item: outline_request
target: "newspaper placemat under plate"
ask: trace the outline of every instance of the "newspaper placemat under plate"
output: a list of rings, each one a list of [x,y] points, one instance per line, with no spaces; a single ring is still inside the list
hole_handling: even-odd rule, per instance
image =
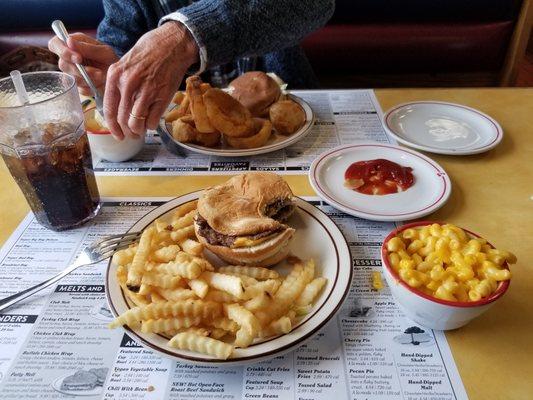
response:
[[[109,368],[102,393],[93,398],[118,399],[135,395],[143,399],[178,399],[186,397],[203,400],[261,398],[265,392],[279,400],[290,400],[301,398],[348,400],[362,397],[374,400],[385,398],[419,400],[438,396],[446,400],[468,399],[445,336],[442,332],[424,329],[405,317],[392,298],[388,287],[376,292],[371,285],[371,274],[381,270],[379,250],[383,239],[394,227],[395,223],[367,221],[347,215],[325,204],[315,197],[305,199],[326,213],[342,231],[350,246],[354,278],[346,301],[338,314],[309,341],[297,349],[273,359],[244,367],[204,367],[174,361],[145,349],[121,330],[107,329],[107,322],[94,316],[95,310],[100,310],[105,302],[105,276],[107,262],[79,269],[53,287],[0,315],[0,391],[4,400],[16,400],[30,396],[56,398],[60,395],[50,386],[57,379],[80,369]],[[58,272],[76,257],[82,247],[106,235],[124,233],[141,217],[169,199],[141,198],[104,198],[101,214],[91,223],[67,232],[52,232],[40,226],[31,214],[22,222],[0,251],[0,296],[4,297],[37,283]]]
[[[382,112],[373,90],[303,90],[291,92],[309,104],[316,118],[310,131],[299,141],[286,148],[270,153],[244,157],[225,157],[201,154],[181,149],[187,157],[179,157],[169,152],[161,143],[161,139],[153,132],[148,135],[144,149],[130,161],[119,163],[113,163],[97,159],[94,164],[96,176],[121,176],[144,175],[148,176],[167,175],[227,175],[247,171],[263,170],[276,172],[282,174],[306,175],[312,162],[320,153],[337,146],[363,140],[384,143],[395,143],[384,130],[381,119]]]

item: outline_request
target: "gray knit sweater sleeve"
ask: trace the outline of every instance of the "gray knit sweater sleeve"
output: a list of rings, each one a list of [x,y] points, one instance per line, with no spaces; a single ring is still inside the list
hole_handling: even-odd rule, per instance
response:
[[[145,33],[157,27],[158,21],[158,16],[157,11],[150,1],[140,0],[103,0],[105,14],[103,19],[98,26],[97,35],[99,40],[111,46],[119,56],[124,55],[137,41]]]
[[[179,13],[187,17],[187,25],[195,34],[195,38],[205,50],[208,66],[226,63],[240,57],[252,55],[259,55],[282,49],[297,44],[303,37],[324,25],[330,18],[334,10],[334,0],[199,0],[186,7],[179,9]]]

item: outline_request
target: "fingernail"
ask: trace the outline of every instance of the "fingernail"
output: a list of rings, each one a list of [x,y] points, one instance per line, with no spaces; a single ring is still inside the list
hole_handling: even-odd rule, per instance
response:
[[[112,133],[113,138],[118,141],[123,141],[124,137],[122,136],[117,135],[113,134]]]
[[[83,60],[82,59],[79,55],[76,55],[72,56],[72,62],[77,64],[81,64]]]

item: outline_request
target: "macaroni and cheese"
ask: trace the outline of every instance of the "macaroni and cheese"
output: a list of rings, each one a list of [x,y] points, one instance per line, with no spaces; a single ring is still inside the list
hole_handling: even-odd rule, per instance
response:
[[[402,280],[410,286],[436,298],[451,301],[459,301],[464,302],[481,300],[496,291],[499,281],[510,280],[511,272],[503,266],[505,262],[511,264],[516,263],[516,258],[511,252],[494,249],[483,238],[471,238],[463,229],[451,224],[435,224],[407,229],[400,232],[389,240],[386,245],[390,264]]]

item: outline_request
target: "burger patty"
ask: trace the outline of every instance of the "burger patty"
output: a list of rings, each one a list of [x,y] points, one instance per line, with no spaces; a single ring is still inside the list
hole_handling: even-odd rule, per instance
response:
[[[229,247],[233,246],[234,242],[240,236],[229,235],[225,235],[214,230],[202,216],[198,215],[196,217],[196,223],[198,227],[198,232],[209,244]],[[254,240],[262,238],[268,236],[281,230],[282,229],[276,229],[262,232],[254,235],[248,235],[246,236]]]
[[[291,199],[279,199],[267,205],[265,209],[265,215],[280,222],[284,222],[287,218],[292,212],[294,208],[294,205]]]

